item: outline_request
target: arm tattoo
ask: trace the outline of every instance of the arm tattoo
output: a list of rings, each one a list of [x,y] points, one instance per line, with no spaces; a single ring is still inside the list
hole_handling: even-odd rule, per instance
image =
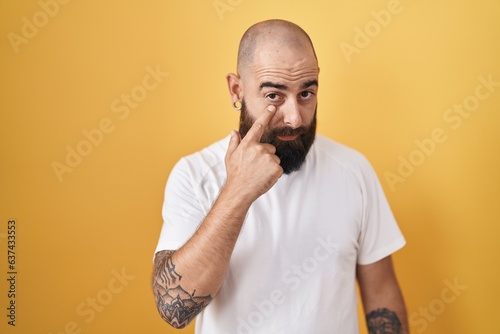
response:
[[[191,295],[181,287],[180,283],[182,279],[181,275],[175,271],[175,266],[171,258],[175,251],[161,251],[156,254],[154,262],[154,272],[152,278],[152,286],[157,308],[162,318],[175,328],[184,328],[192,320],[209,304],[212,299],[210,295],[206,296],[195,296],[196,289]]]
[[[391,311],[386,308],[375,310],[366,315],[366,320],[369,334],[402,334],[402,328],[401,323],[398,317],[395,312]]]

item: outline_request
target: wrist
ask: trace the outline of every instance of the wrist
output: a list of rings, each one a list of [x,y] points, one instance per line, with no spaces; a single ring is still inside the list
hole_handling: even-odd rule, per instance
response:
[[[226,183],[222,188],[219,194],[215,204],[221,203],[223,208],[227,215],[235,217],[239,217],[244,218],[253,202],[254,202],[256,198],[250,194],[246,193],[244,188],[234,186],[234,185]]]

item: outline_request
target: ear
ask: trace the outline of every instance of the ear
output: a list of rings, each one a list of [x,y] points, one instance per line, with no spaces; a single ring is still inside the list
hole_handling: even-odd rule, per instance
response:
[[[228,87],[232,102],[234,103],[238,101],[241,102],[243,98],[243,87],[241,78],[237,75],[233,73],[231,73],[226,76]]]

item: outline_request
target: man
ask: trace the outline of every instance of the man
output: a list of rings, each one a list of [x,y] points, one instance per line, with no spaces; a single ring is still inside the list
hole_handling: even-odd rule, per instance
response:
[[[163,319],[176,328],[182,328],[197,316],[196,334],[283,333],[358,333],[356,306],[356,277],[358,281],[370,333],[408,333],[404,302],[393,269],[390,255],[405,244],[374,172],[364,157],[355,151],[326,138],[315,134],[319,68],[312,43],[307,34],[295,24],[281,20],[270,20],[259,23],[249,28],[241,40],[238,56],[238,74],[228,74],[227,81],[234,108],[241,111],[239,134],[233,131],[229,137],[179,161],[172,171],[167,184],[163,209],[164,223],[155,256],[152,286],[158,310]]]

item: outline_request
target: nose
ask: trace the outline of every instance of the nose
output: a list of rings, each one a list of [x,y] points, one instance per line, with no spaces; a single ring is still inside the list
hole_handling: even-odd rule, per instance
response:
[[[282,112],[283,116],[283,121],[285,125],[295,129],[301,126],[302,124],[302,119],[297,101],[290,99],[288,101],[281,106],[280,106],[279,110]]]

